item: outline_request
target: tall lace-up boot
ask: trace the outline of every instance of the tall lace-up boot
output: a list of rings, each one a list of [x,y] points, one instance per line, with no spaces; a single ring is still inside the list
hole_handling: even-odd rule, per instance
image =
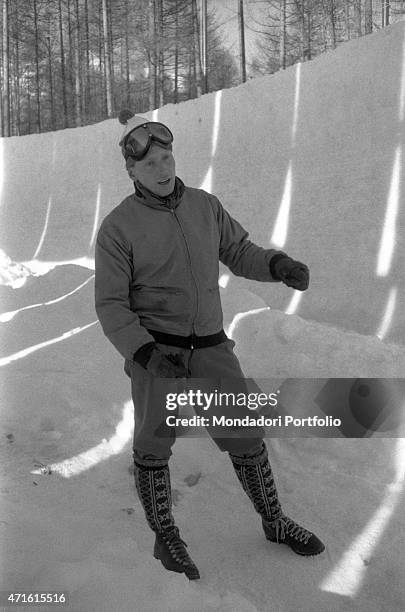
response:
[[[179,531],[175,525],[172,513],[172,507],[170,473],[167,465],[151,468],[134,463],[135,485],[149,525],[156,535],[153,556],[160,561],[166,569],[179,573],[183,573],[191,580],[200,578],[199,571],[188,554],[186,548],[187,544],[180,538]]]
[[[241,457],[229,454],[239,480],[254,506],[257,512],[261,515],[263,528],[266,537],[269,541],[288,545],[295,553],[305,556],[316,555],[322,552],[325,547],[316,535],[302,527],[283,513],[280,505],[271,467],[269,461],[266,447],[264,443],[258,455]]]

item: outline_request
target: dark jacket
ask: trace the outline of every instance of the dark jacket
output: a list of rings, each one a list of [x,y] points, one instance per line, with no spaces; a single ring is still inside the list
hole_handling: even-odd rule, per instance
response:
[[[134,354],[141,346],[154,340],[147,329],[183,336],[194,334],[203,336],[216,333],[222,329],[223,320],[218,281],[220,260],[236,275],[260,281],[276,281],[270,272],[270,259],[279,251],[263,249],[248,240],[248,234],[240,224],[229,215],[216,197],[202,190],[186,187],[176,178],[176,197],[166,202],[146,191],[131,194],[105,218],[98,232],[95,256],[95,301],[97,314],[105,334],[125,359],[132,359]]]

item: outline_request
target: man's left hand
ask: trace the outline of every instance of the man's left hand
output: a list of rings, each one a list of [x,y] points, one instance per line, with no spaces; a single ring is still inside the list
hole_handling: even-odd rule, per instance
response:
[[[284,257],[275,263],[274,268],[277,276],[282,282],[288,286],[301,291],[305,291],[309,285],[309,269],[304,263],[294,260],[289,257]]]

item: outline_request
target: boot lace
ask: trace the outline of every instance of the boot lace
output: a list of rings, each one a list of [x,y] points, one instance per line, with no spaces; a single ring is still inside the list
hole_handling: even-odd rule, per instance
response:
[[[194,565],[186,550],[187,544],[179,537],[178,533],[175,532],[167,536],[164,536],[164,540],[173,558],[176,562],[185,566]]]
[[[286,535],[290,536],[296,540],[305,544],[307,544],[309,540],[312,535],[308,530],[298,524],[287,516],[283,516],[269,523],[269,524],[274,528],[277,542],[285,539]]]

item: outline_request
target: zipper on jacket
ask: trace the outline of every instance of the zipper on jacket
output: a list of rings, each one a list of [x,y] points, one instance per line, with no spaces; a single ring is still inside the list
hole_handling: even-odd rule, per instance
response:
[[[170,212],[171,211],[179,227],[185,244],[189,262],[190,273],[195,287],[196,303],[196,307],[194,316],[192,320],[192,334],[191,332],[192,337],[195,336],[195,331],[194,326],[196,318],[197,318],[199,302],[199,296],[198,287],[193,271],[192,266],[191,257],[188,245],[183,229],[179,220],[177,216],[174,208],[170,208]],[[192,341],[192,349],[194,348],[193,343],[193,338]]]

